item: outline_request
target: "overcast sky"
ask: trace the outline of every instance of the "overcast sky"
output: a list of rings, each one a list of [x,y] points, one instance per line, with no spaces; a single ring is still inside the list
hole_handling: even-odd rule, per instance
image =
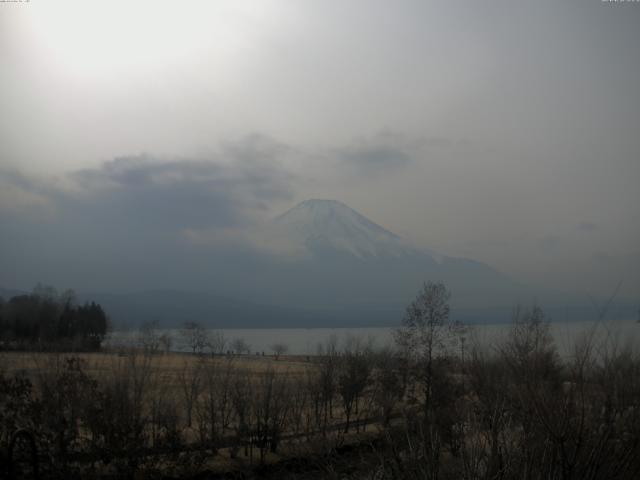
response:
[[[27,288],[39,281],[59,284],[56,259],[65,258],[67,268],[83,270],[85,256],[116,254],[102,244],[118,245],[119,252],[161,238],[172,238],[170,252],[180,255],[184,231],[248,226],[278,213],[307,198],[337,198],[393,232],[442,253],[480,260],[522,281],[605,295],[622,280],[622,294],[638,298],[640,291],[640,4],[597,1],[314,1],[122,2],[118,1],[32,2],[0,5],[0,286]],[[21,267],[34,258],[43,269]],[[85,286],[110,286],[93,282],[88,270]]]

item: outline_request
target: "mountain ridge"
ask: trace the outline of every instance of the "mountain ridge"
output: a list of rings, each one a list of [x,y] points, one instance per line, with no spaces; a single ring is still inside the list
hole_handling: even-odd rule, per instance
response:
[[[79,300],[95,300],[102,304],[117,324],[137,324],[158,319],[163,325],[179,325],[185,321],[199,321],[210,326],[231,328],[288,327],[389,326],[399,324],[406,307],[426,281],[443,282],[451,293],[452,318],[473,323],[508,321],[514,305],[529,305],[536,299],[541,307],[564,319],[589,318],[591,306],[578,296],[562,295],[544,288],[524,285],[488,265],[475,260],[442,255],[425,248],[415,246],[339,201],[323,199],[310,199],[299,203],[273,219],[262,232],[255,231],[255,244],[272,241],[280,247],[276,255],[264,249],[230,248],[218,245],[197,251],[197,256],[186,248],[181,262],[197,262],[201,272],[197,278],[170,277],[148,288],[129,289],[130,294],[91,293],[78,295]]]

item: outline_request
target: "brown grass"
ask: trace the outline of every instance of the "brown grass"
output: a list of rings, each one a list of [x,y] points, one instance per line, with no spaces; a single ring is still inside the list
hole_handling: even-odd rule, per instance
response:
[[[174,378],[178,371],[188,366],[192,366],[199,362],[212,366],[220,365],[231,360],[235,368],[257,375],[262,374],[271,369],[279,373],[286,373],[292,375],[302,375],[310,368],[314,368],[314,363],[305,361],[306,357],[288,356],[282,356],[277,360],[271,356],[236,355],[230,356],[223,356],[197,355],[178,353],[153,354],[149,358],[151,369],[157,373],[162,371],[162,376],[168,379]],[[112,352],[73,353],[27,352],[0,352],[0,370],[9,376],[19,373],[31,378],[48,370],[54,370],[67,358],[72,356],[81,358],[84,371],[93,376],[99,376],[110,371],[127,360],[131,355],[142,356],[141,352],[131,351]]]

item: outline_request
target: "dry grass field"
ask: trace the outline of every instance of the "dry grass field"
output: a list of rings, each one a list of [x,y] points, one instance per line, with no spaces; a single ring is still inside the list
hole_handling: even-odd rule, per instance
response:
[[[28,379],[33,386],[32,395],[45,407],[52,430],[60,428],[53,416],[68,417],[75,427],[65,425],[76,460],[84,456],[79,453],[95,451],[88,457],[93,465],[103,455],[122,455],[130,451],[138,451],[140,465],[135,468],[148,473],[161,470],[166,474],[173,470],[185,473],[206,470],[222,472],[247,470],[256,465],[273,465],[286,459],[312,456],[327,449],[359,441],[376,432],[375,426],[361,421],[367,416],[374,415],[372,402],[362,403],[358,413],[350,413],[351,429],[345,428],[345,413],[338,398],[334,378],[322,374],[324,360],[318,357],[233,355],[218,356],[177,353],[151,354],[138,350],[122,350],[109,352],[78,353],[22,352],[0,352],[0,371],[7,378],[16,377]],[[110,427],[98,432],[93,425],[96,421],[110,423],[123,432],[117,441],[109,443]],[[99,467],[105,472],[123,472],[129,467],[110,462]],[[190,466],[183,466],[180,451],[192,458]],[[105,404],[92,413],[85,406],[96,402]]]
[[[142,349],[84,353],[0,352],[0,455],[4,455],[14,431],[29,430],[36,441],[43,467],[51,478],[232,478],[321,478],[384,479],[523,478],[524,472],[535,472],[535,478],[626,480],[640,476],[640,358],[634,350],[616,349],[605,343],[576,343],[574,358],[560,358],[547,325],[533,316],[514,323],[511,333],[494,351],[471,349],[466,359],[452,355],[430,355],[355,348],[341,351],[329,348],[317,356],[273,356],[164,353]]]
[[[302,356],[282,356],[277,360],[272,356],[240,355],[194,355],[186,353],[173,353],[149,355],[149,368],[157,373],[162,373],[163,377],[168,380],[175,377],[179,371],[199,364],[207,367],[216,368],[231,362],[237,369],[249,372],[256,375],[272,370],[278,373],[285,373],[293,375],[303,375],[310,368],[316,368],[312,357]],[[90,375],[99,377],[112,371],[119,369],[135,356],[141,356],[141,352],[134,350],[115,350],[103,352],[73,353],[30,352],[18,351],[0,352],[0,369],[8,374],[20,373],[32,378],[44,372],[56,370],[62,366],[64,359],[73,356],[81,360],[84,370]]]

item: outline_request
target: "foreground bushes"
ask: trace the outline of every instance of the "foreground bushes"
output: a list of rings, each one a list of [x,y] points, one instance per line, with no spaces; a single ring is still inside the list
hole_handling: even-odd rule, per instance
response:
[[[592,330],[575,346],[573,354],[563,360],[559,356],[541,310],[534,308],[528,311],[516,311],[512,328],[506,339],[489,351],[475,348],[467,362],[459,362],[446,355],[438,355],[430,366],[431,396],[417,400],[426,411],[425,416],[409,418],[401,425],[386,432],[385,447],[379,450],[380,464],[379,478],[408,479],[464,478],[469,479],[640,479],[640,358],[637,351],[618,348],[616,343]],[[424,381],[424,366],[417,358],[412,367],[413,374]],[[597,323],[594,328],[604,328]]]
[[[593,332],[575,346],[572,356],[560,359],[540,309],[517,312],[509,336],[489,350],[472,345],[463,360],[451,338],[441,344],[452,348],[433,348],[428,359],[411,349],[376,351],[368,344],[351,339],[340,349],[335,342],[327,342],[304,371],[290,372],[269,368],[261,372],[242,369],[233,357],[183,356],[179,365],[159,367],[157,363],[162,356],[145,351],[111,356],[98,377],[78,356],[50,355],[33,376],[0,374],[0,452],[6,452],[11,433],[23,427],[34,433],[42,457],[43,471],[52,476],[114,474],[129,476],[134,474],[183,476],[203,469],[222,451],[247,463],[261,463],[274,454],[327,453],[321,468],[329,479],[339,469],[347,469],[351,478],[407,479],[615,479],[640,478],[640,359],[635,351],[620,349],[606,339],[596,342]],[[369,453],[359,459],[357,468],[340,462],[336,448],[348,443],[366,445]]]

